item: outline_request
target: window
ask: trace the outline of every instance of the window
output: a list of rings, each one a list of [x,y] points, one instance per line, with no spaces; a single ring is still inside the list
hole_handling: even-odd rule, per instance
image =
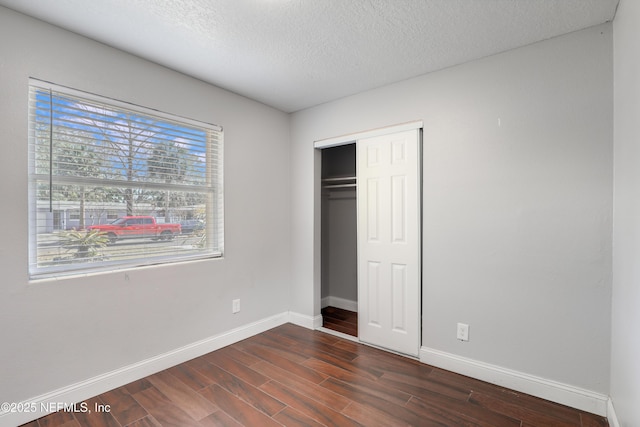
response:
[[[29,231],[30,253],[29,272],[31,278],[43,278],[70,274],[223,256],[223,135],[221,127],[187,119],[32,79],[30,83],[29,106]],[[183,233],[181,223],[187,220],[201,220],[203,227],[194,232],[193,227]]]

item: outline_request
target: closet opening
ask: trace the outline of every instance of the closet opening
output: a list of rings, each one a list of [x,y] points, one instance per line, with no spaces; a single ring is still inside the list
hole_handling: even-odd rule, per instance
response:
[[[321,310],[324,328],[356,337],[358,336],[358,309],[357,244],[356,145],[354,140],[352,143],[321,149],[321,180],[322,184],[321,203]]]
[[[314,248],[319,256],[314,259],[314,311],[320,309],[321,316],[314,317],[314,327],[322,330],[413,357],[418,357],[421,340],[421,169],[422,121],[406,123],[314,142],[316,171],[315,206],[317,238]]]

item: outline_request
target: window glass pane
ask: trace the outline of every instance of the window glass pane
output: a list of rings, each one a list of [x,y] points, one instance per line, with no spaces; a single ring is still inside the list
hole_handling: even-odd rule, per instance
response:
[[[30,93],[30,271],[32,278],[80,271],[177,261],[206,256],[221,256],[223,239],[222,194],[222,131],[214,126],[157,113],[150,110],[125,108],[116,101],[106,100],[57,87],[44,87],[38,82],[32,82]],[[198,231],[186,221],[199,220]]]

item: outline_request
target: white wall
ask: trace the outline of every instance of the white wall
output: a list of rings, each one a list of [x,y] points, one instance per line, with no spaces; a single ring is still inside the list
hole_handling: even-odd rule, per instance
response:
[[[640,421],[640,334],[638,330],[640,323],[640,122],[640,47],[638,41],[638,29],[640,25],[640,3],[632,0],[621,0],[614,23],[614,109],[615,113],[614,128],[614,225],[612,333],[611,380],[611,395],[620,426],[636,426]]]
[[[0,323],[2,330],[0,349],[0,402],[18,402],[117,369],[288,310],[290,243],[289,210],[289,115],[127,54],[0,7],[0,141],[2,145],[0,160],[0,188],[2,235],[0,242]],[[127,281],[124,272],[43,283],[29,283],[27,272],[28,258],[27,237],[27,84],[30,76],[177,114],[222,125],[225,131],[226,255],[224,259],[132,270]],[[242,312],[231,315],[231,301],[241,297]]]
[[[422,346],[605,394],[609,391],[612,194],[612,28],[606,24],[339,100],[293,114],[291,127],[292,213],[292,310],[312,316],[319,314],[319,232],[318,155],[312,141],[415,120],[424,120],[424,265]],[[456,321],[471,324],[469,343],[455,340]]]

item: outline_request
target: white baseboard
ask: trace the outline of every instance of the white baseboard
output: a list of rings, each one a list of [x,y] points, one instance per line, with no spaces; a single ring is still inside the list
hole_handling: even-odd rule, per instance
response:
[[[358,305],[357,301],[354,301],[332,296],[329,296],[321,299],[322,308],[330,306],[338,308],[345,310],[356,312],[358,311]]]
[[[549,380],[539,377],[470,359],[433,349],[422,347],[420,351],[420,358],[421,362],[494,384],[498,385],[555,402],[602,416],[607,416],[610,399],[607,395],[602,394],[570,385]]]
[[[610,427],[619,427],[621,426],[616,415],[612,400],[609,398],[607,402],[607,416],[608,422]]]
[[[18,403],[14,409],[24,409],[18,412],[0,411],[0,427],[13,427],[29,422],[52,412],[51,408],[64,404],[70,406],[77,402],[81,402],[92,397],[200,356],[268,330],[288,322],[291,314],[285,312],[237,328],[133,364],[35,397]],[[24,412],[25,408],[33,411]]]
[[[299,313],[289,312],[289,322],[299,326],[305,327],[305,328],[314,330],[322,326],[322,315],[315,316],[311,316],[305,315]]]

